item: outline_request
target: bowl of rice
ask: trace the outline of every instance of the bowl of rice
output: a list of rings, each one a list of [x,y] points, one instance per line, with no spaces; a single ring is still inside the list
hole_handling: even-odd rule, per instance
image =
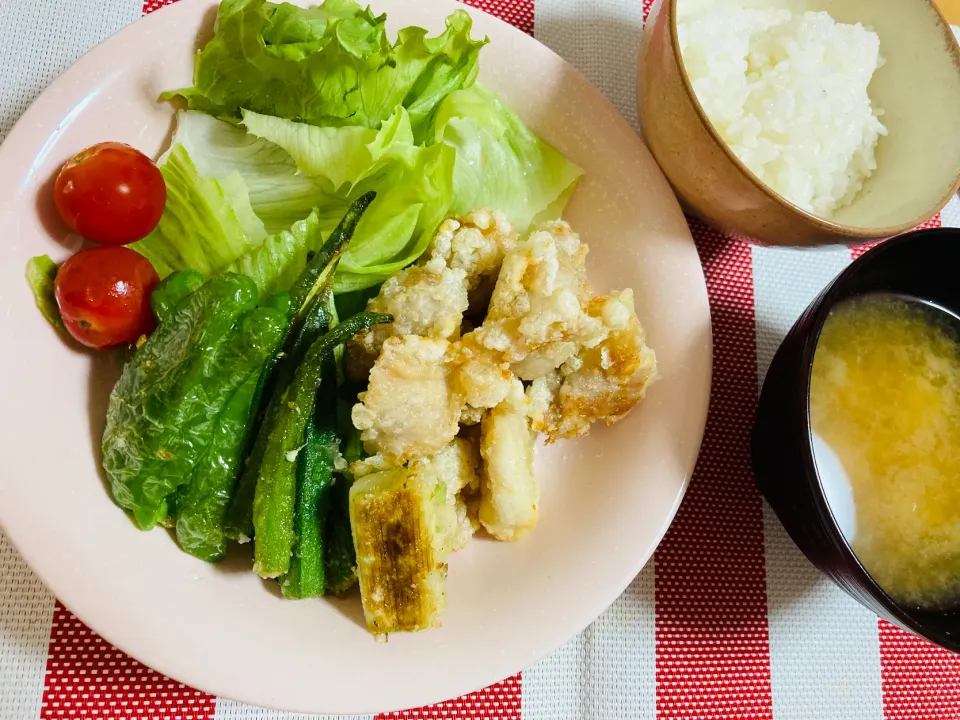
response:
[[[720,227],[763,244],[803,246],[859,242],[891,236],[920,225],[935,215],[960,187],[960,48],[948,24],[929,0],[664,0],[648,23],[640,53],[637,100],[643,136],[685,208]]]

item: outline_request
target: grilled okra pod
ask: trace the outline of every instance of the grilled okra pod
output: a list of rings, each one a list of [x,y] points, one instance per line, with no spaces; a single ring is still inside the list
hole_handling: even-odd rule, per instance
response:
[[[278,577],[289,570],[291,553],[295,537],[293,527],[296,490],[296,459],[303,447],[306,425],[314,411],[316,393],[322,379],[325,355],[354,334],[377,324],[392,322],[392,316],[373,313],[361,313],[348,319],[313,343],[280,400],[277,411],[261,425],[260,434],[265,437],[254,498],[253,515],[255,546],[254,570],[263,578]]]
[[[289,570],[280,580],[281,589],[285,597],[299,599],[319,596],[324,593],[326,586],[324,559],[326,549],[323,542],[323,530],[329,510],[330,494],[334,481],[333,471],[339,443],[335,433],[330,427],[321,428],[315,420],[308,422],[304,447],[298,458],[294,527],[296,536]]]
[[[329,307],[334,275],[340,258],[355,230],[361,216],[375,196],[375,192],[369,192],[355,200],[344,217],[318,252],[310,261],[290,290],[290,301],[295,313],[282,354],[274,366],[264,376],[261,387],[261,399],[254,423],[263,426],[276,424],[281,404],[295,370],[300,365],[307,350],[314,341],[329,329]],[[256,437],[225,519],[224,530],[229,538],[242,542],[248,542],[254,534],[253,509],[257,481],[266,448],[267,437],[261,432]]]

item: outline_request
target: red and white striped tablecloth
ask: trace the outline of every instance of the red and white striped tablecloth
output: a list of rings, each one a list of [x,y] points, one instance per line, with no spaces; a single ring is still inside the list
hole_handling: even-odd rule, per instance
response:
[[[879,621],[820,576],[796,550],[755,488],[749,465],[748,438],[759,386],[780,339],[808,302],[852,259],[846,248],[810,251],[767,249],[736,242],[694,221],[692,227],[705,271],[711,304],[715,347],[714,387],[702,452],[687,498],[654,559],[621,598],[587,630],[542,662],[490,688],[436,706],[395,713],[388,718],[484,718],[500,720],[733,719],[820,720],[960,720],[960,659]],[[255,708],[205,694],[160,676],[109,645],[72,616],[42,585],[0,533],[0,720],[61,719],[247,720],[304,717]],[[88,47],[168,0],[0,0],[0,140],[39,91]],[[510,22],[553,48],[608,94],[634,124],[634,63],[647,0],[471,0],[471,4]],[[931,225],[960,225],[960,204],[956,199]]]

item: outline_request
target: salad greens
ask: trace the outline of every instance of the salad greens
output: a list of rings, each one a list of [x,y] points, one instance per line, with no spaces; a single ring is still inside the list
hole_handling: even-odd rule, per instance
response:
[[[219,271],[234,259],[258,246],[267,235],[264,225],[251,208],[246,186],[238,173],[232,172],[218,179],[202,177],[187,152],[181,146],[174,146],[160,168],[167,188],[167,202],[158,226],[147,237],[130,246],[150,260],[158,274],[163,277],[177,269],[192,269],[207,275]]]
[[[513,111],[482,85],[476,84],[472,88],[451,94],[441,106],[436,118],[435,133],[439,141],[454,148],[457,159],[454,176],[454,197],[450,212],[460,214],[479,207],[494,208],[504,213],[515,226],[522,229],[539,220],[559,217],[582,172],[561,154],[535,135]]]
[[[435,229],[446,215],[452,201],[455,152],[446,145],[420,146],[415,144],[409,113],[400,105],[377,132],[361,128],[319,128],[302,123],[244,112],[244,124],[251,133],[287,151],[301,175],[313,178],[329,190],[328,201],[337,206],[371,190],[377,191],[377,197],[361,221],[341,265],[335,292],[345,292],[379,284],[393,273],[415,260],[425,249]]]
[[[300,174],[292,157],[282,149],[249,133],[240,125],[220,121],[203,113],[188,110],[177,113],[177,127],[172,139],[172,148],[181,147],[186,151],[203,177],[220,178],[235,172],[241,176],[247,187],[251,206],[270,234],[290,228],[293,223],[306,217],[315,206],[328,204],[330,191],[321,180]],[[324,221],[336,223],[340,217],[335,212],[324,217]],[[172,150],[158,160],[162,167]]]
[[[394,44],[387,37],[385,15],[376,16],[352,0],[328,0],[318,7],[302,9],[285,2],[278,5],[260,0],[223,0],[218,11],[215,36],[199,54],[195,66],[194,87],[167,93],[164,98],[182,96],[190,107],[216,116],[239,118],[243,109],[325,127],[354,126],[376,129],[401,105],[409,110],[418,138],[428,129],[432,113],[448,93],[470,85],[477,75],[479,50],[487,42],[470,39],[471,19],[465,11],[455,11],[447,19],[445,32],[431,39],[423,28],[409,27],[400,31]]]
[[[227,266],[226,270],[244,274],[252,278],[262,293],[266,295],[289,288],[300,273],[307,265],[309,255],[314,252],[322,245],[324,228],[317,211],[312,211],[305,219],[296,222],[289,228],[267,238],[262,244],[239,257]]]
[[[422,255],[443,217],[483,206],[502,210],[521,231],[546,214],[559,215],[581,171],[530,131],[517,115],[476,81],[480,50],[487,41],[471,39],[471,17],[461,9],[449,15],[444,32],[433,38],[423,28],[404,27],[393,42],[387,36],[385,20],[351,0],[329,0],[311,9],[257,0],[225,0],[220,4],[214,36],[196,58],[194,87],[164,93],[164,99],[181,98],[190,109],[180,111],[171,149],[160,160],[169,198],[164,216],[155,232],[133,247],[148,257],[162,276],[179,269],[195,269],[206,276],[227,269],[251,275],[263,294],[285,289],[354,201],[369,190],[377,193],[338,269],[334,291],[341,295],[374,287]]]

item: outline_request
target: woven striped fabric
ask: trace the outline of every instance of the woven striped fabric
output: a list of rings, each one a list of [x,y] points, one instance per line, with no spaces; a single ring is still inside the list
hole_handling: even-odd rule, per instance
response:
[[[721,719],[832,720],[960,720],[960,659],[878,620],[817,573],[795,548],[754,486],[748,458],[749,431],[761,381],[782,337],[805,306],[859,252],[838,248],[810,251],[759,248],[731,239],[693,220],[691,225],[706,275],[715,341],[714,387],[702,451],[687,498],[655,558],[617,602],[588,629],[541,663],[482,691],[433,706],[394,713],[381,718],[479,718],[505,720]],[[292,720],[296,715],[258,709],[205,694],[159,675],[106,643],[57,602],[0,534],[0,720],[62,719]],[[167,0],[0,0],[0,140],[41,89],[85,50],[141,15],[159,9]],[[634,63],[648,0],[471,0],[470,4],[510,22],[554,49],[596,83],[635,124]],[[955,199],[930,225],[960,226],[960,203]]]

